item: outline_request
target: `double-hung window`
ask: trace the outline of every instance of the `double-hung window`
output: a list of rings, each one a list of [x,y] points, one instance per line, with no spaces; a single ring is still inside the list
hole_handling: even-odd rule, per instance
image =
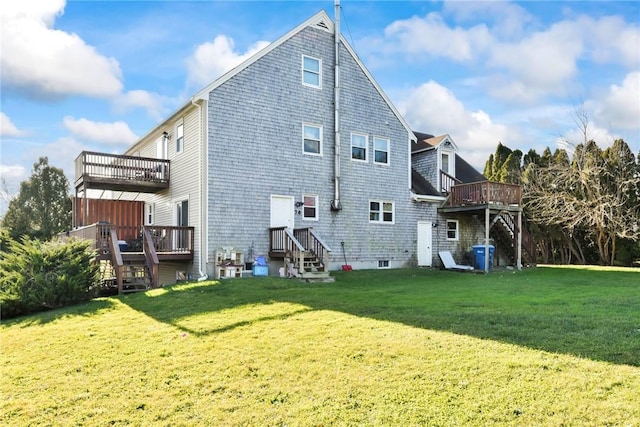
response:
[[[181,123],[177,125],[176,130],[176,151],[177,153],[181,153],[183,151],[184,147],[184,130],[183,123]]]
[[[319,59],[307,56],[303,56],[302,61],[302,81],[303,85],[320,89],[322,80],[321,68],[321,60]]]
[[[374,201],[376,200],[368,202],[370,203],[369,214],[369,218],[370,222],[385,223],[394,224],[394,202],[388,201]]]
[[[458,220],[447,220],[446,222],[446,226],[447,240],[456,241],[460,240],[459,239],[459,224]]]
[[[317,125],[307,124],[303,124],[303,151],[305,154],[318,155],[322,155],[322,127]]]
[[[318,195],[313,195],[303,194],[303,219],[308,220],[318,220]]]
[[[363,134],[351,133],[351,156],[352,160],[361,161],[367,162],[367,154],[368,136]]]
[[[384,164],[389,165],[389,139],[378,137],[374,137],[374,163],[380,164]]]

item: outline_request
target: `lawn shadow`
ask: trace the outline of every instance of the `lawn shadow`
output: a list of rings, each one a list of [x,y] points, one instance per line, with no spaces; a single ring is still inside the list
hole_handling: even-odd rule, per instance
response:
[[[2,320],[2,324],[9,326],[18,326],[22,328],[39,325],[44,325],[56,320],[74,317],[91,317],[111,308],[114,306],[114,300],[107,298],[98,298],[87,302],[75,305],[58,308],[8,319]]]
[[[432,330],[444,331],[507,343],[550,352],[568,354],[610,363],[640,366],[640,318],[637,308],[640,304],[639,286],[633,286],[640,273],[601,273],[596,278],[584,272],[551,272],[539,269],[522,272],[496,272],[486,275],[472,275],[423,269],[402,269],[404,270],[335,272],[335,283],[309,284],[294,280],[269,277],[228,280],[172,287],[122,297],[123,302],[157,320],[194,334],[202,336],[226,331],[258,322],[280,319],[311,310],[329,310]]]

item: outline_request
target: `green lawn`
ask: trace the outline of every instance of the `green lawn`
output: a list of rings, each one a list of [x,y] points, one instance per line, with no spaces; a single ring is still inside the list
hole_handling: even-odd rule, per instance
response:
[[[122,297],[102,298],[80,306],[6,322],[1,326],[0,383],[2,425],[145,425],[178,426],[249,425],[253,426],[342,425],[640,425],[640,269],[539,268],[521,272],[499,271],[481,275],[415,269],[337,272],[335,284],[309,284],[278,278],[252,278],[181,285]]]

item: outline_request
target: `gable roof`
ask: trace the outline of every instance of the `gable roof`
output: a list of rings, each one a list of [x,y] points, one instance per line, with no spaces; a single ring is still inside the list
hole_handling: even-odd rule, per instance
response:
[[[417,138],[417,141],[413,144],[411,149],[412,153],[416,153],[429,150],[438,148],[438,147],[448,141],[457,151],[457,147],[456,145],[448,134],[438,136],[434,136],[429,134],[413,131]]]
[[[278,39],[256,53],[194,94],[190,101],[194,102],[201,100],[208,100],[208,93],[221,85],[275,49],[307,27],[315,27],[321,30],[333,33],[334,29],[334,23],[323,9]],[[340,35],[340,40],[342,44],[362,71],[366,76],[391,110],[408,132],[410,139],[415,140],[415,136],[408,124],[361,61],[353,49],[342,35]]]

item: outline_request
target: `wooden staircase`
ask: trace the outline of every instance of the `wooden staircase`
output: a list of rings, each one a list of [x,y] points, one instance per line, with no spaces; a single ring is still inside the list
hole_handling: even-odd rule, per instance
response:
[[[335,279],[329,274],[329,255],[331,251],[314,232],[311,228],[290,229],[285,227],[271,228],[271,245],[270,256],[275,257],[281,256],[284,260],[285,276],[293,278],[297,278],[309,282],[333,282]]]
[[[517,226],[512,215],[509,212],[501,211],[492,219],[490,232],[495,241],[500,244],[500,248],[510,248],[504,255],[508,257],[515,265],[517,260]],[[536,252],[536,245],[532,237],[527,231],[525,227],[522,227],[522,262],[528,264],[534,265],[537,261]]]

